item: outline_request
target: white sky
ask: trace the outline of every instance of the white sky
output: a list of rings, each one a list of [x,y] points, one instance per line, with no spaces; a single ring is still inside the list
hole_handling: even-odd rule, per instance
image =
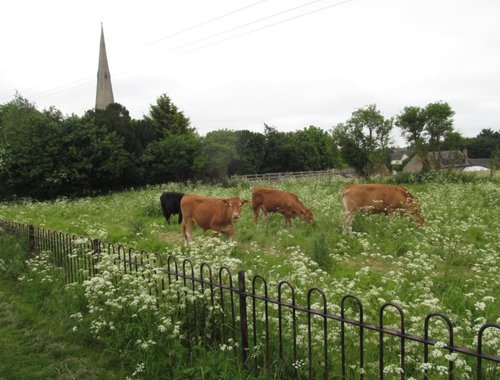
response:
[[[263,133],[264,122],[282,131],[293,131],[312,125],[328,130],[333,126],[348,119],[356,109],[375,103],[385,117],[396,116],[407,105],[421,106],[438,101],[448,102],[455,112],[455,128],[466,136],[475,136],[484,128],[500,129],[500,1],[493,0],[245,0],[95,1],[91,0],[3,0],[0,9],[1,56],[0,61],[0,104],[11,100],[17,91],[40,109],[54,106],[65,114],[81,114],[94,107],[101,21],[103,25],[115,101],[125,106],[134,118],[141,118],[161,94],[166,93],[191,121],[200,134],[219,129],[246,129]],[[397,128],[393,137],[401,142]]]

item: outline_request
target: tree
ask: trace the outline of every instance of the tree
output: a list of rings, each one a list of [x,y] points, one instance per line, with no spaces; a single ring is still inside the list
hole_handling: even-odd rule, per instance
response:
[[[491,129],[483,129],[476,137],[472,138],[466,139],[465,144],[470,158],[491,158],[495,150],[500,150],[500,131],[494,131]]]
[[[431,164],[428,154],[429,151],[436,151],[439,153],[442,147],[442,142],[449,133],[453,132],[453,118],[454,112],[447,102],[429,103],[425,108],[415,107],[405,107],[403,111],[397,116],[395,124],[402,129],[402,133],[408,143],[412,144],[417,155],[419,156],[423,166],[422,170],[426,171],[431,168]],[[436,160],[435,165],[439,166],[439,160]]]
[[[185,134],[183,135],[172,135],[148,145],[141,159],[141,166],[143,169],[143,178],[146,183],[165,183],[169,181],[173,181],[177,182],[186,180],[193,177],[194,173],[194,165],[195,157],[199,155],[201,142],[199,137],[194,134]]]
[[[403,136],[410,145],[412,145],[414,152],[418,155],[423,166],[423,171],[426,171],[430,169],[430,162],[427,155],[427,150],[425,146],[426,141],[423,134],[426,122],[425,110],[419,107],[414,106],[404,107],[402,112],[395,118],[395,125],[401,128]]]
[[[216,131],[210,132],[202,139],[200,153],[195,159],[194,166],[199,175],[212,179],[225,180],[229,174],[229,169],[231,162],[237,158],[236,144],[238,136],[234,131],[224,130],[220,130]]]
[[[265,138],[265,148],[264,161],[262,165],[262,172],[279,172],[296,170],[296,162],[294,154],[293,142],[291,138],[292,135],[283,132],[279,132],[275,127],[270,127],[265,123],[265,130],[264,134]]]
[[[461,150],[465,143],[465,140],[461,133],[457,131],[451,131],[446,134],[442,144],[442,148],[446,150],[450,150],[454,151]]]
[[[335,167],[340,165],[339,151],[331,135],[321,129],[314,126],[308,126],[310,127],[295,132],[292,137],[293,145],[296,152],[295,156],[297,160],[297,167],[301,170],[305,171],[314,170],[323,170]]]
[[[448,103],[444,102],[429,103],[424,109],[425,125],[424,133],[428,136],[428,142],[430,146],[430,149],[439,151],[441,148],[441,141],[445,138],[448,133],[453,131],[453,120],[454,112],[451,108]]]
[[[253,174],[260,173],[264,159],[265,151],[265,136],[260,133],[252,132],[247,130],[235,131],[237,136],[236,143],[236,158],[232,160],[229,166],[229,175],[238,174],[242,175],[247,174]]]
[[[86,112],[83,118],[84,122],[89,122],[93,124],[97,127],[103,128],[110,132],[114,132],[123,138],[123,144],[126,151],[136,156],[141,152],[141,146],[140,142],[137,138],[135,131],[132,125],[132,120],[128,111],[125,107],[118,103],[111,103],[105,110],[93,109]]]
[[[39,112],[35,106],[17,94],[13,101],[0,106],[0,159],[1,169],[0,174],[1,190],[7,195],[30,196],[41,198],[46,198],[56,194],[60,180],[57,168],[60,162],[58,156],[60,151],[63,147],[59,144],[59,128],[62,116],[60,112],[53,108]]]
[[[162,138],[172,134],[189,134],[194,133],[194,128],[190,128],[190,121],[172,102],[166,94],[163,94],[157,98],[155,105],[151,105],[149,115],[144,118],[151,126],[158,138]]]
[[[120,189],[131,185],[128,180],[130,165],[130,154],[125,150],[123,138],[115,131],[111,132],[104,127],[95,125],[88,119],[72,116],[64,121],[60,142],[63,149],[60,153],[59,159],[61,163],[59,170],[59,175],[64,181],[64,194],[83,195],[104,190]]]
[[[341,123],[336,126],[333,131],[333,135],[341,149],[341,153],[344,160],[355,169],[358,174],[366,178],[368,178],[381,168],[381,166],[389,164],[390,156],[390,134],[393,124],[393,119],[387,119],[377,110],[376,105],[369,105],[368,107],[359,109],[353,112],[351,118],[345,123]]]

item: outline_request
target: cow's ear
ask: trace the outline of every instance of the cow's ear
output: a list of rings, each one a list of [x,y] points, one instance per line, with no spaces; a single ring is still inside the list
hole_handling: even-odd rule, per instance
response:
[[[245,204],[249,203],[249,200],[247,199],[245,199],[241,201],[241,205],[245,205]]]

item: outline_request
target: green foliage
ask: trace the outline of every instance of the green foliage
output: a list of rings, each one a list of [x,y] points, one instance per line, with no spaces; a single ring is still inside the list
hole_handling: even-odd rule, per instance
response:
[[[62,134],[60,142],[64,149],[60,153],[59,159],[60,166],[57,177],[62,181],[61,186],[67,195],[76,194],[84,194],[90,189],[109,189],[118,188],[129,168],[130,162],[130,155],[126,152],[123,142],[123,138],[115,132],[110,132],[103,127],[96,127],[89,121],[75,117],[71,117],[62,122]]]
[[[440,151],[442,148],[442,143],[443,139],[447,139],[447,147],[457,149],[461,142],[461,136],[453,131],[453,118],[454,112],[449,104],[445,102],[436,102],[430,103],[424,108],[413,106],[407,107],[396,117],[395,124],[402,129],[402,132],[408,143],[412,145],[415,152],[420,158],[423,166],[423,171],[427,171],[431,169],[432,165],[427,154],[430,151]],[[439,165],[439,161],[435,164]]]
[[[59,162],[57,158],[63,147],[58,144],[58,138],[60,134],[59,125],[61,114],[51,109],[43,112],[38,110],[26,100],[18,96],[13,101],[0,107],[0,161],[1,165],[0,180],[4,191],[9,195],[29,196],[34,193],[41,194],[46,197],[51,193],[53,188],[57,186],[60,180],[59,175]]]
[[[332,261],[328,247],[328,244],[325,235],[319,234],[318,236],[314,236],[312,240],[312,246],[311,250],[312,254],[312,258],[319,266],[322,270],[327,271],[331,271]]]
[[[293,143],[290,134],[279,132],[276,128],[265,125],[265,153],[262,172],[270,172],[293,171],[295,162],[293,152]]]
[[[265,126],[264,133],[225,130],[213,131],[202,137],[197,135],[189,120],[164,93],[151,106],[149,114],[140,120],[133,120],[125,107],[116,103],[110,105],[104,110],[88,110],[82,118],[75,115],[64,116],[53,107],[39,112],[34,105],[19,95],[13,100],[0,106],[0,199],[14,199],[18,197],[30,197],[36,199],[53,199],[59,196],[85,196],[142,185],[197,180],[222,181],[227,185],[228,178],[236,174],[322,170],[350,166],[366,179],[377,173],[385,173],[390,164],[389,136],[393,121],[384,117],[374,104],[352,112],[351,119],[337,125],[331,134],[313,126],[292,132],[281,132],[275,127]],[[472,149],[469,157],[475,157],[482,148],[490,156],[498,149],[498,132],[483,130],[477,139],[462,140],[461,136],[452,130],[453,111],[446,102],[429,103],[425,108],[407,107],[396,119],[396,123],[422,160],[425,170],[432,166],[426,153],[430,148],[455,147],[464,144]]]
[[[236,145],[238,137],[235,132],[227,130],[220,130],[218,131],[209,132],[203,139],[200,153],[196,160],[196,169],[201,177],[219,179],[225,179],[229,174],[229,168],[232,161],[237,159]]]
[[[314,126],[310,126],[307,128],[295,132],[292,139],[296,152],[298,163],[302,171],[309,171],[322,170],[337,167],[339,166],[340,154],[331,135],[321,129]]]
[[[259,133],[252,132],[245,130],[240,131],[236,131],[237,139],[236,145],[237,157],[232,160],[229,166],[229,172],[231,175],[236,174],[255,174],[260,173],[263,164],[265,152],[265,136]]]
[[[449,131],[445,136],[444,140],[442,144],[442,149],[447,150],[458,151],[463,149],[465,140],[461,133],[456,131]]]
[[[323,170],[341,166],[341,162],[340,153],[334,140],[328,133],[314,126],[310,126],[299,131],[286,133],[280,132],[274,127],[265,126],[265,153],[262,165],[262,172],[277,172],[298,171]]]
[[[189,134],[194,133],[194,129],[190,127],[190,119],[184,116],[183,112],[179,111],[178,107],[172,103],[171,99],[165,94],[163,94],[157,98],[156,104],[152,105],[151,104],[149,116],[145,117],[146,122],[149,123],[156,134],[157,138],[165,138],[172,134],[177,135]]]
[[[353,112],[351,118],[345,123],[341,123],[336,126],[333,131],[333,135],[338,144],[341,148],[341,153],[344,160],[355,169],[358,174],[364,178],[368,178],[380,171],[383,166],[388,166],[390,161],[389,136],[392,129],[393,119],[387,119],[377,110],[376,105],[371,105],[365,108],[361,108]]]
[[[494,152],[500,150],[500,131],[494,131],[491,129],[483,129],[477,136],[472,138],[466,139],[465,143],[468,153],[469,158],[492,158]]]
[[[457,181],[447,172],[436,172],[434,177],[427,173],[427,183],[411,183],[406,186],[420,201],[426,217],[426,228],[419,228],[406,218],[394,218],[383,215],[356,215],[353,226],[355,233],[349,236],[341,235],[341,212],[340,192],[345,180],[288,181],[277,184],[259,183],[258,185],[273,186],[296,193],[305,205],[312,208],[316,221],[313,226],[294,219],[293,227],[284,228],[282,215],[270,214],[267,223],[254,225],[250,207],[244,206],[236,228],[236,243],[223,238],[212,238],[210,233],[195,229],[195,243],[184,248],[179,225],[165,225],[161,214],[145,215],[165,189],[223,197],[235,195],[248,199],[253,185],[245,182],[227,183],[230,187],[195,184],[173,184],[76,201],[62,200],[50,203],[0,204],[0,217],[86,235],[100,233],[107,241],[176,257],[180,262],[189,256],[195,264],[195,273],[199,273],[201,263],[210,263],[213,274],[226,265],[232,273],[245,268],[251,282],[251,275],[260,274],[269,282],[269,295],[276,298],[276,283],[288,279],[296,289],[296,303],[305,305],[308,287],[320,287],[327,294],[329,311],[338,314],[340,299],[349,292],[363,301],[365,322],[377,324],[379,307],[387,301],[395,302],[405,310],[405,329],[410,334],[421,334],[425,316],[431,312],[442,312],[450,317],[456,330],[455,344],[474,348],[477,329],[486,321],[495,321],[500,310],[499,281],[499,183],[490,177],[476,182]],[[174,315],[151,301],[148,282],[151,272],[144,272],[145,282],[139,283],[143,276],[125,276],[114,268],[111,259],[101,272],[100,278],[86,285],[86,309],[78,309],[83,317],[70,319],[78,331],[69,335],[95,343],[98,335],[102,351],[123,361],[128,375],[144,362],[143,377],[154,378],[158,372],[174,378],[182,373],[200,375],[204,366],[221,371],[221,377],[241,376],[229,369],[233,357],[221,345],[214,354],[195,347],[190,364],[186,366],[186,336],[179,337],[179,342],[171,342],[177,336],[172,328],[179,319],[165,325],[166,336],[160,334],[161,317]],[[365,342],[366,377],[377,377],[378,334],[367,334]],[[408,345],[406,354],[413,364],[408,370],[407,376],[418,377],[423,353],[413,345]],[[297,322],[299,356],[307,352],[307,320],[299,316]],[[455,377],[474,377],[462,357],[455,361]],[[313,318],[313,341],[320,341],[321,318]],[[271,340],[275,341],[276,309],[270,308]],[[485,339],[488,352],[494,352],[498,336],[493,334]],[[333,321],[329,324],[332,344],[338,340],[338,324]],[[447,340],[446,329],[431,330],[432,339]],[[388,312],[386,324],[397,326],[396,318]],[[399,353],[390,351],[388,343],[386,353],[397,363]],[[437,375],[437,356],[433,357],[431,376]],[[348,307],[349,318],[356,317],[357,309]],[[315,298],[313,308],[321,308],[320,298]],[[388,373],[398,375],[397,368],[388,367]],[[339,368],[338,363],[332,354],[332,368]],[[348,339],[359,336],[355,327]],[[250,352],[260,361],[259,350]],[[92,332],[90,326],[99,326],[100,330]],[[89,313],[91,306],[100,312]],[[178,296],[167,292],[165,298]],[[262,312],[263,302],[256,306]],[[263,291],[259,281],[258,292]]]
[[[428,137],[429,146],[433,150],[440,150],[440,144],[442,140],[449,132],[453,131],[453,120],[454,112],[447,102],[437,102],[435,103],[431,103],[426,106],[424,111],[425,123],[425,133]]]
[[[26,271],[26,268],[24,256],[18,253],[26,252],[28,248],[27,244],[13,237],[9,237],[0,235],[0,270],[1,278],[7,281],[14,281]]]
[[[201,143],[200,138],[194,134],[176,135],[172,134],[161,140],[156,141],[149,144],[141,158],[141,166],[143,169],[143,174],[144,182],[151,184],[167,182],[171,181],[176,182],[184,181],[193,177],[194,173],[194,163],[196,156],[199,152]]]
[[[90,110],[86,112],[84,117],[82,118],[84,122],[90,122],[90,124],[98,128],[102,128],[111,133],[115,133],[123,139],[123,143],[122,144],[126,151],[130,153],[136,153],[140,150],[140,146],[135,137],[134,131],[131,126],[131,118],[127,109],[123,106],[117,103],[112,103],[104,110],[96,109],[98,110]]]
[[[433,171],[411,172],[401,172],[389,179],[388,182],[396,184],[423,184],[431,182],[432,183],[478,183],[495,181],[495,178],[477,176],[470,173],[462,173],[454,171],[440,170],[431,170]]]
[[[103,346],[92,340],[77,338],[71,330],[71,313],[81,308],[81,295],[76,292],[68,292],[65,288],[63,280],[56,271],[46,265],[41,257],[32,259],[26,262],[27,247],[16,237],[10,237],[0,232],[0,347],[9,349],[0,349],[0,377],[7,379],[96,378],[115,379],[123,379],[127,375],[110,355],[103,355]]]

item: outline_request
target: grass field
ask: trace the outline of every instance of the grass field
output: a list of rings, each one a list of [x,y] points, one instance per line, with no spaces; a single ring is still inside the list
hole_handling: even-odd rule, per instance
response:
[[[298,290],[299,302],[305,303],[303,296],[309,287],[318,287],[324,290],[329,301],[329,311],[339,313],[340,298],[346,294],[353,294],[362,299],[368,321],[376,323],[380,306],[389,300],[404,308],[407,332],[422,335],[424,317],[431,312],[443,312],[454,322],[457,345],[473,347],[478,328],[486,322],[500,323],[500,184],[496,181],[473,181],[466,183],[440,181],[406,186],[421,202],[427,222],[425,229],[415,226],[407,218],[397,219],[381,215],[355,217],[352,236],[342,236],[340,191],[346,182],[342,180],[325,179],[310,181],[291,181],[270,185],[295,193],[314,212],[315,224],[311,226],[295,219],[291,228],[285,228],[281,215],[271,214],[265,226],[260,222],[254,226],[250,207],[244,206],[241,220],[237,222],[236,243],[229,243],[225,237],[212,238],[211,233],[195,229],[196,240],[190,247],[184,247],[181,229],[174,216],[172,225],[166,225],[160,210],[159,197],[162,191],[176,191],[220,197],[238,196],[249,199],[253,184],[241,182],[223,186],[193,184],[185,185],[173,184],[91,198],[40,203],[26,202],[0,205],[0,219],[7,219],[103,240],[153,252],[191,258],[197,265],[207,261],[214,270],[224,265],[234,271],[244,269],[248,276],[259,274],[266,278],[274,292],[278,280],[288,279]],[[500,352],[498,335],[493,334],[489,339],[490,351]]]

